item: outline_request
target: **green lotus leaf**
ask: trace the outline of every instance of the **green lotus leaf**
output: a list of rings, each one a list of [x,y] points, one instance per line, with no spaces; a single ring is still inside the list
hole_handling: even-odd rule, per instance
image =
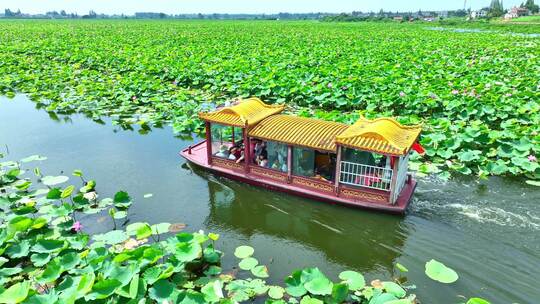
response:
[[[347,298],[349,294],[349,288],[347,284],[343,283],[338,283],[340,284],[334,284],[332,290],[331,296],[333,301],[336,303],[343,303]]]
[[[363,275],[357,272],[353,271],[344,271],[339,274],[339,278],[346,284],[349,286],[349,289],[355,291],[364,288],[365,284],[365,280]]]
[[[158,223],[160,224],[155,224],[151,226],[151,231],[152,229],[153,234],[158,235],[156,234],[161,234],[168,233],[171,225],[170,223]]]
[[[176,250],[174,253],[177,259],[183,262],[189,262],[201,257],[202,253],[202,248],[199,243],[191,242],[183,242],[176,245]]]
[[[270,286],[268,290],[268,295],[270,298],[279,300],[279,299],[283,298],[285,290],[285,289],[279,286]]]
[[[31,260],[34,265],[34,266],[39,267],[46,265],[51,259],[53,257],[48,253],[35,253],[30,256]]]
[[[125,208],[129,207],[132,203],[131,199],[127,192],[123,191],[118,191],[114,196],[114,205],[118,208]]]
[[[408,272],[408,269],[403,265],[399,263],[396,263],[395,265],[397,269],[401,272]]]
[[[59,277],[64,270],[61,264],[55,260],[49,262],[46,267],[45,270],[37,280],[40,284],[48,283],[52,282],[59,278]]]
[[[532,180],[527,180],[526,183],[527,184],[535,186],[539,186],[540,188],[540,181]]]
[[[239,267],[244,270],[250,270],[254,268],[258,263],[257,259],[250,257],[243,259],[239,262]]]
[[[74,189],[74,187],[75,186],[71,185],[67,187],[61,192],[61,198],[64,199],[70,196],[72,193]]]
[[[402,298],[406,295],[406,291],[399,285],[393,282],[382,282],[383,287],[388,293],[392,294],[398,298]]]
[[[254,250],[252,247],[243,245],[245,246],[241,246],[237,247],[234,253],[234,255],[238,258],[243,259],[252,256],[254,252]]]
[[[128,235],[136,235],[136,239],[141,239],[150,237],[152,234],[152,230],[150,225],[146,223],[145,223],[137,222],[139,223],[134,223],[127,226],[126,229]]]
[[[465,303],[468,304],[490,304],[490,302],[484,299],[480,298],[471,298]]]
[[[42,161],[47,159],[48,158],[43,156],[37,155],[32,155],[30,156],[29,156],[20,160],[21,162],[26,163],[34,161]]]
[[[318,299],[310,297],[311,296],[305,296],[301,299],[300,304],[324,304],[324,302]]]
[[[117,288],[121,287],[122,283],[117,280],[113,279],[104,279],[106,280],[99,281],[93,284],[90,294],[89,292],[85,297],[86,300],[94,300],[105,299],[111,295],[115,292]]]
[[[298,270],[297,270],[285,279],[285,289],[288,294],[294,297],[300,297],[307,293],[307,291],[304,286],[304,283],[301,278],[302,274],[302,271]]]
[[[255,276],[261,278],[265,278],[269,277],[268,271],[267,267],[263,265],[258,265],[260,266],[256,266],[251,269],[251,273]]]
[[[458,277],[457,273],[443,264],[433,259],[426,263],[425,268],[425,272],[427,276],[436,281],[443,283],[452,283],[457,281]]]
[[[374,297],[370,300],[369,304],[384,304],[388,303],[392,301],[399,300],[393,294],[387,293],[382,293],[380,294],[372,296]]]
[[[11,286],[5,290],[0,294],[0,303],[19,303],[23,301],[27,298],[30,288],[30,281],[24,281],[23,282],[19,282]]]
[[[53,186],[67,182],[70,179],[66,176],[44,176],[41,180],[43,183],[44,184],[48,186]]]
[[[333,283],[328,279],[324,277],[317,277],[305,283],[304,286],[307,290],[309,292],[312,294],[317,295],[328,295],[332,293]]]
[[[43,239],[39,240],[38,240],[34,246],[32,246],[31,250],[32,252],[43,253],[48,253],[57,252],[61,250],[65,247],[66,244],[64,240]]]
[[[30,243],[28,240],[24,240],[19,242],[8,247],[7,248],[4,252],[6,254],[11,258],[13,259],[27,256],[30,250]]]
[[[113,230],[103,234],[97,234],[93,236],[93,239],[98,242],[103,242],[107,244],[113,245],[121,243],[127,240],[128,239],[128,235],[124,231],[120,230]]]
[[[174,285],[168,281],[166,280],[160,280],[156,282],[155,282],[151,288],[149,288],[148,293],[149,297],[154,300],[160,303],[164,301],[165,300],[169,300],[172,294],[174,289]]]
[[[218,301],[224,297],[222,289],[223,288],[223,284],[220,280],[216,280],[206,284],[206,285],[201,288],[201,292],[204,296],[206,303],[210,303]]]
[[[8,229],[9,231],[18,232],[23,232],[30,228],[33,222],[34,221],[30,218],[25,216],[19,216],[12,218],[8,223]]]

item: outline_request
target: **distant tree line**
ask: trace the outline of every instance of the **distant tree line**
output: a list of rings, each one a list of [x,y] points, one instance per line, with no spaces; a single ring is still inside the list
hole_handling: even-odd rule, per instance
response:
[[[83,15],[79,15],[76,13],[68,13],[64,10],[59,11],[51,11],[41,14],[25,14],[18,10],[14,12],[9,9],[5,9],[4,14],[0,16],[6,18],[38,18],[61,19],[129,19],[127,18],[136,19],[214,19],[218,20],[233,19],[249,19],[272,20],[316,20],[330,14],[322,13],[289,13],[267,14],[220,14],[216,13],[212,14],[167,14],[160,12],[137,12],[133,15],[115,14],[111,15],[105,14],[99,14],[92,10]]]
[[[378,12],[368,12],[354,11],[350,13],[295,13],[261,14],[220,14],[216,13],[212,14],[167,14],[160,12],[137,12],[133,15],[115,14],[111,15],[105,14],[98,14],[91,9],[87,14],[79,15],[76,13],[68,13],[64,10],[59,11],[50,11],[43,14],[24,14],[20,10],[14,11],[5,8],[4,15],[0,14],[0,17],[9,18],[38,18],[61,19],[126,19],[130,18],[141,19],[198,19],[227,20],[229,19],[240,20],[244,19],[249,20],[319,20],[333,22],[381,21],[392,19],[396,19],[405,21],[436,18],[441,19],[456,17],[465,17],[470,15],[471,10],[464,9],[445,11],[430,11],[404,12],[394,12],[381,10]],[[487,17],[499,17],[505,14],[505,11],[502,0],[492,0],[490,6],[480,10],[487,12]],[[526,8],[532,13],[539,13],[539,6],[532,0],[527,0],[521,4],[520,8]]]
[[[532,13],[539,13],[540,9],[539,5],[535,4],[534,0],[527,0],[526,2],[522,3],[520,7],[525,8],[526,8]]]

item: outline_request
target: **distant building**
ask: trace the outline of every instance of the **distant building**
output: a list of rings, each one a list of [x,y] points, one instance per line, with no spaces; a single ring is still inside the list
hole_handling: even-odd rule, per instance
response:
[[[525,7],[520,7],[514,6],[504,16],[505,19],[511,19],[529,15],[530,13],[529,9]]]
[[[436,17],[432,16],[426,16],[421,20],[428,22],[434,22],[432,21],[436,20]]]
[[[485,18],[488,16],[488,10],[486,9],[482,9],[478,11],[471,11],[470,15],[470,19]]]
[[[399,21],[399,22],[403,21],[403,17],[401,16],[397,16],[393,17],[394,22],[395,21]]]

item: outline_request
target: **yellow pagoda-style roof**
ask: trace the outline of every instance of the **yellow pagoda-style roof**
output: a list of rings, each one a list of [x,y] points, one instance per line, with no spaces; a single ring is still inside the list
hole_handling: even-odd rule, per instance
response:
[[[208,113],[199,113],[199,117],[204,120],[216,123],[240,127],[252,126],[269,116],[283,111],[285,106],[283,105],[270,105],[266,104],[256,97],[242,100],[236,104],[228,107],[224,107],[216,111]]]
[[[265,140],[275,141],[293,145],[300,146],[323,151],[336,152],[336,147],[335,140],[336,136],[346,130],[348,126],[341,123],[326,121],[316,119],[301,117],[279,114],[281,115],[273,115],[263,120],[247,133],[249,136]]]
[[[336,137],[336,142],[341,145],[348,146],[357,149],[370,151],[383,154],[404,155],[408,152],[413,144],[417,139],[421,131],[421,126],[403,126],[395,120],[391,118],[381,118],[370,120],[363,117]]]

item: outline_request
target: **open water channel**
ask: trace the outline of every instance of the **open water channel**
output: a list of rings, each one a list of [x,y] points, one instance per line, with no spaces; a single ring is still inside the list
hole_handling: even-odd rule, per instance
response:
[[[416,285],[415,292],[424,303],[458,303],[466,297],[481,296],[495,303],[540,303],[540,188],[527,185],[521,180],[498,178],[482,181],[461,179],[444,182],[434,179],[420,179],[412,204],[407,215],[403,217],[341,207],[257,188],[220,177],[189,166],[177,153],[194,142],[175,137],[170,128],[154,129],[149,133],[123,129],[106,119],[102,125],[79,114],[64,116],[40,110],[22,94],[11,100],[0,96],[0,146],[9,148],[8,159],[15,160],[34,154],[46,155],[49,159],[39,165],[44,175],[69,175],[75,169],[81,169],[87,177],[97,180],[97,187],[101,198],[112,196],[118,190],[126,190],[135,201],[131,210],[130,221],[185,223],[189,231],[202,230],[221,234],[217,246],[227,254],[224,259],[224,269],[230,268],[237,262],[232,253],[237,245],[249,244],[255,248],[255,257],[269,268],[272,282],[279,282],[294,269],[317,266],[335,280],[339,272],[350,269],[362,272],[369,279],[391,279],[396,261],[409,268],[407,285]],[[458,271],[460,278],[456,283],[446,285],[432,281],[424,275],[424,263],[433,258]],[[82,218],[83,225],[92,232],[101,232],[112,228],[112,222],[95,216]],[[145,193],[153,193],[152,198],[142,198]]]

